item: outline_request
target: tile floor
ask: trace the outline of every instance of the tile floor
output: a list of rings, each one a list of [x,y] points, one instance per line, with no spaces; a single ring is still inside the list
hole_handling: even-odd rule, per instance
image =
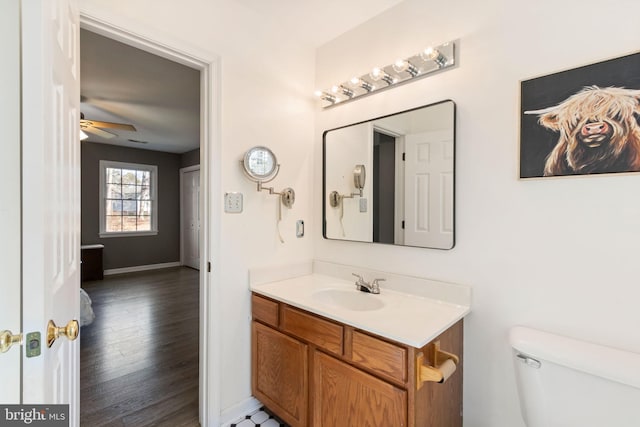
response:
[[[279,419],[272,415],[263,407],[257,411],[252,414],[245,416],[245,419],[240,420],[235,423],[232,423],[230,427],[288,427],[288,425],[281,421]]]

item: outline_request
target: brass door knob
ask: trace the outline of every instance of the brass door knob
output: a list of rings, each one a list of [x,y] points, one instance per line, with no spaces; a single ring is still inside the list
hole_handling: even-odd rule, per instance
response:
[[[49,320],[47,327],[47,346],[51,347],[55,341],[57,339],[61,336],[65,336],[71,341],[75,340],[78,336],[79,332],[79,325],[77,320],[73,320],[69,321],[67,325],[62,327],[57,327],[53,321],[54,320]]]
[[[4,330],[0,332],[0,353],[4,353],[8,351],[14,344],[22,344],[22,340],[23,336],[22,334],[17,334],[15,335],[10,332],[12,331]]]

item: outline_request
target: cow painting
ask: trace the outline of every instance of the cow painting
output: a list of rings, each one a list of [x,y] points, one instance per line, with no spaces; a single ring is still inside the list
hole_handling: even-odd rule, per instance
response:
[[[538,124],[560,134],[557,143],[546,159],[543,176],[640,171],[640,90],[635,90],[616,87],[601,88],[596,86],[589,86],[571,96],[559,104],[541,110],[527,111],[523,114],[538,114]]]

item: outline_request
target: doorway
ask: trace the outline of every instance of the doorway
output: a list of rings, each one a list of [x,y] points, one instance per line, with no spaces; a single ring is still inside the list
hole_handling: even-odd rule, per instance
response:
[[[124,43],[128,45],[196,69],[200,71],[200,130],[201,150],[200,154],[201,192],[199,212],[202,219],[199,236],[201,244],[200,249],[200,270],[198,276],[199,310],[199,348],[198,352],[199,370],[199,417],[201,425],[211,425],[219,423],[219,384],[211,367],[218,366],[219,352],[217,345],[219,335],[218,324],[209,320],[217,318],[218,306],[217,289],[209,284],[218,281],[220,272],[216,270],[210,272],[210,259],[216,259],[219,252],[219,205],[220,183],[219,172],[214,173],[210,171],[219,171],[219,155],[221,151],[218,126],[220,112],[218,91],[219,83],[219,60],[216,54],[201,52],[195,52],[190,48],[183,48],[179,42],[168,37],[164,34],[148,34],[141,36],[131,24],[113,24],[84,13],[81,17],[81,28]]]

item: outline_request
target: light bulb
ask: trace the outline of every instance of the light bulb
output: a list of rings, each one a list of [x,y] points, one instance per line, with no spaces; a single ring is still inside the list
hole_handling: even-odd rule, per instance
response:
[[[338,85],[338,90],[344,95],[350,98],[351,98],[355,95],[354,91],[342,85],[340,85],[339,87]]]
[[[397,72],[402,72],[407,70],[408,66],[408,62],[402,59],[397,59],[393,65],[392,68]]]
[[[440,69],[446,65],[447,59],[439,50],[431,47],[427,47],[424,51],[420,53],[420,57],[425,61],[431,61],[435,62]]]
[[[370,92],[374,90],[374,88],[372,84],[360,78],[353,76],[350,80],[350,85],[355,88],[361,88],[367,91],[368,92]]]
[[[314,92],[315,96],[316,96],[322,100],[327,101],[333,104],[338,102],[337,98],[334,96],[325,92],[320,90],[317,90]]]
[[[419,72],[417,68],[412,64],[408,61],[403,59],[399,59],[397,60],[396,60],[392,67],[393,69],[396,73],[407,72],[413,77],[415,77]]]
[[[375,67],[377,68],[373,68],[369,75],[373,81],[377,81],[381,80],[385,81],[388,85],[391,85],[397,82],[397,80],[393,78],[381,68]]]
[[[369,74],[369,75],[374,81],[378,81],[382,79],[384,72],[383,70],[377,67],[376,67],[372,69],[372,70]]]

